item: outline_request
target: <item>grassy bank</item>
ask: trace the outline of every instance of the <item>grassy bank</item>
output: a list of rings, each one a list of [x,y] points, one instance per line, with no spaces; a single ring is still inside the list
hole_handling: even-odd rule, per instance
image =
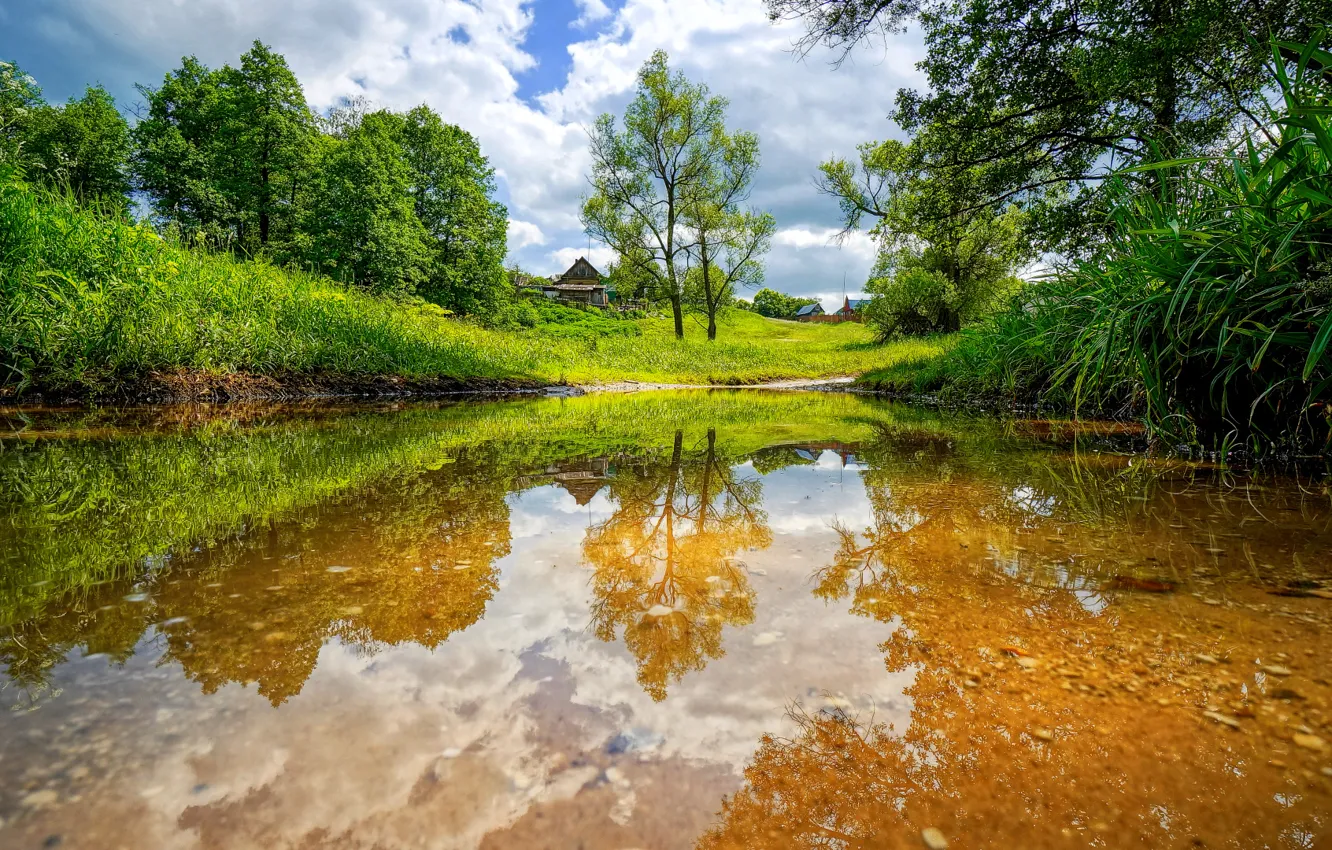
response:
[[[561,328],[497,331],[452,318],[436,307],[374,297],[318,276],[192,248],[161,237],[148,228],[28,187],[11,176],[0,181],[0,387],[9,394],[43,392],[86,397],[132,395],[161,375],[185,376],[175,387],[226,390],[229,375],[262,376],[268,383],[243,385],[263,389],[356,388],[384,375],[407,379],[422,388],[623,381],[738,384],[858,373],[929,348],[927,343],[876,346],[862,326],[798,325],[734,311],[723,317],[720,340],[708,344],[702,327],[691,321],[685,341],[675,340],[665,319],[641,319],[636,334],[569,336]]]
[[[1332,88],[1321,69],[1332,67],[1332,53],[1298,45],[1277,45],[1301,57],[1292,72],[1274,57],[1274,84],[1284,95],[1283,107],[1272,115],[1272,138],[1248,139],[1221,157],[1156,162],[1118,175],[1110,186],[1105,242],[1095,255],[1029,287],[1013,308],[948,342],[934,355],[901,359],[871,371],[861,380],[876,389],[938,393],[956,398],[997,397],[1084,412],[1139,415],[1158,437],[1170,443],[1266,452],[1275,447],[1327,453],[1332,447],[1332,178],[1332,132],[1325,104]]]

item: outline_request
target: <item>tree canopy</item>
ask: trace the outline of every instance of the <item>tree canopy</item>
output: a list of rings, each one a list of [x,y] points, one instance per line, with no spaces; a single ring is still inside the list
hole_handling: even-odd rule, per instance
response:
[[[423,105],[404,113],[378,109],[364,100],[350,101],[318,117],[308,108],[301,85],[281,55],[257,41],[236,66],[211,70],[190,56],[156,88],[140,87],[149,109],[134,131],[134,175],[160,224],[207,236],[219,246],[313,269],[378,292],[417,295],[461,313],[480,313],[509,295],[503,264],[506,251],[507,210],[496,201],[494,172],[473,136]]]
[[[758,258],[766,249],[774,226],[771,217],[743,207],[758,163],[758,137],[746,132],[728,133],[725,124],[726,99],[712,95],[706,85],[692,83],[680,72],[671,73],[666,52],[658,50],[639,70],[636,95],[625,110],[622,130],[610,113],[599,117],[591,133],[592,192],[584,201],[581,218],[588,233],[617,251],[619,269],[634,268],[630,279],[651,281],[652,295],[671,301],[677,338],[684,337],[683,312],[687,300],[704,309],[709,318],[709,339],[716,338],[715,311],[728,301],[737,285],[762,279]]]
[[[752,301],[753,311],[765,317],[790,319],[795,317],[796,313],[801,307],[819,303],[817,299],[796,297],[792,296],[767,288],[762,288],[756,293]]]
[[[1218,0],[960,0],[766,0],[771,19],[798,19],[806,25],[798,50],[825,44],[844,55],[856,45],[916,25],[923,31],[927,52],[919,66],[928,80],[928,90],[900,90],[892,117],[914,137],[923,160],[937,178],[947,180],[963,174],[978,189],[972,204],[1000,207],[1015,200],[1039,214],[1034,222],[1046,247],[1076,249],[1092,235],[1085,217],[1096,201],[1100,181],[1114,168],[1162,152],[1172,156],[1213,150],[1241,124],[1265,133],[1263,43],[1270,36],[1303,42],[1315,26],[1332,18],[1330,0],[1272,0],[1242,4]]]

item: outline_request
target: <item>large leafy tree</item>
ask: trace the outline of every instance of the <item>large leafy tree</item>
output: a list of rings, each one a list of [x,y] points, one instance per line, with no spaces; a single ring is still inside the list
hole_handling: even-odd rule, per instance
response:
[[[0,61],[0,163],[16,164],[22,142],[20,125],[32,110],[45,105],[40,88],[34,79],[14,63]]]
[[[241,58],[239,67],[222,69],[229,113],[221,136],[232,167],[222,177],[240,215],[241,237],[246,248],[265,249],[275,237],[287,237],[294,220],[297,182],[315,127],[300,84],[282,56],[257,40]]]
[[[300,178],[305,169],[316,130],[300,85],[281,55],[257,41],[241,58],[240,66],[211,70],[192,57],[185,57],[180,68],[168,74],[159,88],[139,87],[147,103],[147,115],[134,127],[134,171],[138,188],[147,194],[159,219],[194,230],[203,230],[245,252],[273,251],[293,238]]]
[[[891,140],[860,145],[858,162],[835,158],[820,165],[819,189],[837,198],[843,214],[844,233],[861,226],[866,218],[874,220],[870,231],[882,245],[879,260],[866,288],[873,296],[865,317],[881,337],[957,330],[964,324],[984,316],[1017,287],[1016,271],[1034,256],[1027,232],[1027,215],[1011,207],[1001,210],[974,202],[985,180],[979,168],[956,172],[948,178],[937,177],[919,144]]]
[[[27,109],[18,124],[20,144],[16,157],[29,180],[54,187],[66,188],[81,200],[99,199],[122,205],[126,204],[128,190],[127,165],[130,149],[128,124],[116,107],[112,96],[100,86],[88,88],[82,98],[72,99],[63,106],[40,105]]]
[[[316,180],[302,225],[307,243],[303,255],[312,267],[343,281],[385,293],[410,293],[427,278],[430,262],[429,234],[416,213],[412,193],[414,176],[401,143],[401,117],[382,110],[364,116],[342,136],[322,136],[315,169]]]
[[[129,192],[128,165],[130,150],[129,127],[111,95],[101,86],[88,87],[82,98],[72,99],[63,107],[40,110],[34,113],[28,159],[41,169],[49,182],[66,186],[80,199],[100,198],[123,204]]]
[[[88,87],[82,98],[72,98],[62,106],[47,104],[36,81],[13,63],[0,62],[0,164],[17,165],[32,182],[69,190],[82,200],[101,199],[124,205],[128,191],[127,164],[130,149],[128,124],[105,89],[99,86]]]
[[[492,199],[496,189],[494,171],[473,136],[456,125],[448,124],[425,104],[397,118],[402,148],[411,176],[410,192],[416,216],[427,233],[431,259],[427,273],[417,289],[422,296],[462,313],[473,313],[494,305],[508,293],[503,267],[507,235],[507,209]]]
[[[181,67],[167,74],[160,88],[138,87],[148,107],[133,131],[132,170],[136,187],[147,196],[158,220],[193,231],[207,231],[219,238],[234,212],[216,178],[221,170],[217,140],[227,116],[218,74],[192,57],[184,57]]]
[[[591,133],[592,193],[583,203],[582,216],[586,231],[615,250],[623,262],[636,263],[638,273],[653,279],[655,291],[671,302],[677,339],[684,337],[683,310],[690,244],[683,217],[692,199],[700,192],[723,148],[725,99],[711,95],[706,85],[691,83],[681,72],[671,73],[666,52],[657,50],[639,71],[636,95],[626,109],[621,130],[611,114],[600,115]]]
[[[893,117],[917,139],[935,174],[944,180],[960,172],[975,182],[974,206],[1033,201],[1047,244],[1074,248],[1086,230],[1078,226],[1100,180],[1116,165],[1135,162],[1152,153],[1183,154],[1211,149],[1243,123],[1267,133],[1262,106],[1265,82],[1259,40],[1270,35],[1303,42],[1314,26],[1332,19],[1332,0],[1262,0],[1238,4],[1228,0],[810,0],[767,0],[770,18],[803,20],[806,30],[798,46],[806,50],[820,43],[845,51],[864,41],[918,24],[924,35],[928,55],[920,64],[930,84],[927,91],[901,90]],[[1050,204],[1049,188],[1060,190],[1060,203]]]

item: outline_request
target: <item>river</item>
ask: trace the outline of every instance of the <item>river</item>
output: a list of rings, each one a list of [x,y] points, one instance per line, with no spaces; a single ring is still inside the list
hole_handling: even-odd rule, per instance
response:
[[[1332,503],[1327,478],[1311,472],[1249,473],[1147,454],[1128,424],[991,419],[925,410],[838,392],[681,391],[479,402],[0,411],[0,848],[12,848],[857,848],[1108,847],[1311,848],[1332,846]]]

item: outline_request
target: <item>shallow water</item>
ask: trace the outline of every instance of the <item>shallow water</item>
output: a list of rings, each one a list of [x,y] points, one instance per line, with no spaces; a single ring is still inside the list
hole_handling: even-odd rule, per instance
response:
[[[477,404],[318,408],[166,408],[111,412],[7,411],[0,455],[0,848],[836,848],[955,847],[1332,847],[1332,506],[1326,479],[1313,474],[1252,476],[1136,454],[1132,429],[1041,421],[993,422],[823,393],[689,392]]]

